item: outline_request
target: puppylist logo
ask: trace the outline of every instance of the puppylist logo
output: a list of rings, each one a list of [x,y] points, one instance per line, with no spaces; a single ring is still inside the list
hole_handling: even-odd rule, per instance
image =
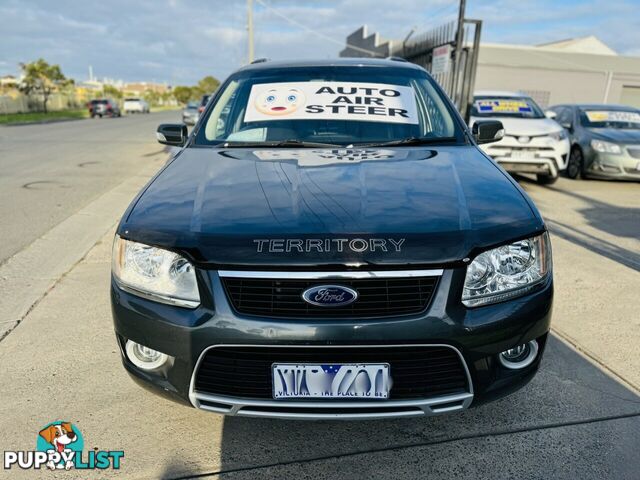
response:
[[[69,422],[57,421],[48,424],[38,432],[36,450],[28,451],[4,451],[4,469],[9,470],[16,467],[22,469],[38,469],[46,468],[52,470],[91,470],[120,469],[121,461],[124,456],[123,450],[109,451],[100,451],[96,449],[84,452],[84,440],[79,430]]]

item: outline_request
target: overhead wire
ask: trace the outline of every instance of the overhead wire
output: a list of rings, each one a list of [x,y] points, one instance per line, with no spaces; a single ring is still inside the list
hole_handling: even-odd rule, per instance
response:
[[[385,57],[386,55],[354,45],[338,40],[330,36],[311,28],[306,25],[291,18],[270,5],[263,0],[254,0],[258,3],[278,17],[297,27],[322,38],[335,44],[378,57]]]

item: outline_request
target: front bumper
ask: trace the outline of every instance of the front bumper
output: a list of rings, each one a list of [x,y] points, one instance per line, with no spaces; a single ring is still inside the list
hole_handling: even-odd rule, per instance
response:
[[[125,292],[112,280],[111,298],[115,329],[126,370],[142,386],[173,400],[205,410],[232,415],[304,419],[337,419],[378,418],[432,415],[460,410],[503,396],[526,384],[538,369],[549,329],[554,286],[550,277],[531,294],[504,303],[469,309],[460,304],[460,296],[464,279],[464,268],[444,270],[428,309],[420,314],[394,317],[359,319],[323,319],[319,318],[279,319],[240,315],[231,307],[217,271],[198,271],[202,304],[194,310],[156,303]],[[383,349],[407,346],[446,346],[459,354],[468,378],[468,389],[451,395],[399,400],[390,399],[369,401],[299,401],[213,395],[196,391],[194,384],[195,373],[204,353],[213,348],[239,345],[264,348],[279,346],[304,347],[322,352],[322,348],[340,346],[347,350],[364,347]],[[146,372],[133,365],[123,351],[126,338],[169,355],[171,361],[158,371]],[[524,370],[509,370],[501,366],[496,357],[498,353],[536,338],[541,349],[535,362]]]
[[[636,145],[632,146],[622,146],[622,154],[613,154],[601,153],[591,150],[584,173],[588,176],[601,178],[640,181],[640,146]]]
[[[555,140],[548,136],[518,137],[507,135],[501,141],[490,144],[480,145],[484,152],[490,156],[508,171],[518,173],[529,173],[549,175],[556,178],[559,171],[566,169],[570,145],[568,139]]]

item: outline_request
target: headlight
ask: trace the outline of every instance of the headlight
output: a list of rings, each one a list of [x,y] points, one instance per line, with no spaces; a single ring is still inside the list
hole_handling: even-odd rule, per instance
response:
[[[591,140],[591,147],[598,152],[603,153],[618,154],[622,153],[621,147],[616,144],[604,141],[598,140]]]
[[[567,138],[567,132],[563,129],[561,130],[556,132],[552,132],[552,133],[548,135],[554,140],[557,141],[563,140]]]
[[[504,301],[527,293],[546,278],[551,269],[551,251],[547,232],[539,236],[527,239],[503,246],[481,253],[468,265],[463,289],[462,302],[466,307],[472,307]]]
[[[163,303],[192,308],[198,307],[200,300],[194,267],[186,259],[174,252],[123,239],[116,235],[113,247],[112,264],[112,272],[116,281],[121,288],[134,294]]]

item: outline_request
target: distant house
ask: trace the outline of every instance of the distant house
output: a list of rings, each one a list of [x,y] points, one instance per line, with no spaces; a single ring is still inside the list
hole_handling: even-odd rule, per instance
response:
[[[6,75],[1,77],[0,78],[0,86],[6,88],[15,88],[18,86],[19,80],[18,78],[12,75]]]
[[[171,86],[164,84],[157,83],[151,82],[133,82],[124,84],[123,89],[128,95],[142,96],[146,92],[154,92],[160,94],[167,93],[171,91]]]

